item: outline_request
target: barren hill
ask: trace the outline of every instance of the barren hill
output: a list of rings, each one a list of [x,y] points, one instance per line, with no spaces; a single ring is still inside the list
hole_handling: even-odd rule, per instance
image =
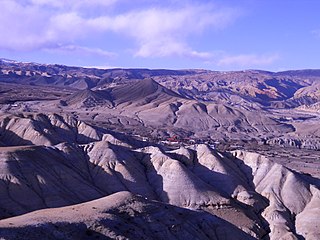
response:
[[[122,85],[111,89],[111,94],[117,106],[123,103],[129,103],[134,102],[137,104],[141,105],[149,103],[153,101],[158,101],[162,102],[170,100],[170,98],[181,98],[183,97],[174,92],[164,87],[151,79],[146,79],[136,82],[129,83],[125,85]]]
[[[203,212],[194,211],[173,206],[159,202],[147,200],[140,196],[135,196],[128,192],[119,192],[104,198],[81,204],[62,208],[43,210],[24,215],[6,220],[0,222],[1,231],[0,236],[6,239],[17,239],[22,238],[35,239],[39,238],[54,239],[60,238],[67,239],[117,239],[121,238],[134,239],[217,239],[223,240],[232,238],[236,235],[238,239],[255,239],[231,224],[219,218]]]

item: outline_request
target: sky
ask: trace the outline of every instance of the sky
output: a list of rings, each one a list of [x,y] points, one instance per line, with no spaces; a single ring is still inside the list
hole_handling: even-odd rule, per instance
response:
[[[103,68],[113,68],[117,67],[128,68],[204,69],[221,71],[255,69],[278,71],[293,69],[309,69],[320,68],[320,1],[316,0],[0,0],[0,57],[17,61]]]

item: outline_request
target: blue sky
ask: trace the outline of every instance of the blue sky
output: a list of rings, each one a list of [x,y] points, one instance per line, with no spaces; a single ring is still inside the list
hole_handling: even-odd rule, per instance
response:
[[[141,68],[155,68],[184,69],[197,68],[215,70],[259,69],[277,71],[293,69],[320,68],[320,1],[314,0],[173,0],[0,0],[1,13],[0,18],[0,57],[21,61],[45,63],[54,63],[78,66]]]

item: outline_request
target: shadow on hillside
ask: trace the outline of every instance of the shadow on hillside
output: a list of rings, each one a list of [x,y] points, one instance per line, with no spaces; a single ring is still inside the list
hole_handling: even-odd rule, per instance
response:
[[[157,172],[152,163],[151,158],[151,154],[147,153],[135,152],[136,157],[139,161],[142,166],[143,164],[144,171],[146,178],[147,182],[151,187],[155,194],[157,198],[156,200],[158,200],[162,202],[169,203],[169,199],[168,195],[166,191],[164,191],[163,184],[163,177],[159,174]]]
[[[163,203],[141,199],[144,204],[143,211],[133,211],[129,208],[126,210],[122,209],[120,210],[115,208],[108,211],[107,213],[118,216],[118,222],[110,219],[103,219],[98,223],[109,228],[118,235],[124,236],[129,239],[141,239],[147,236],[154,239],[190,239],[191,235],[193,239],[221,239],[219,238],[232,239],[236,234],[236,239],[249,240],[254,239],[253,237],[238,228],[234,225],[218,217],[203,211],[197,211]]]
[[[103,197],[111,194],[107,189],[101,188],[99,182],[100,178],[108,182],[109,174],[105,172],[103,168],[88,161],[79,147],[71,147],[66,144],[62,146],[68,150],[62,151],[54,147],[50,148],[43,146],[36,146],[25,148],[11,152],[8,157],[9,161],[6,162],[7,174],[10,178],[0,178],[8,191],[7,198],[0,198],[0,206],[10,212],[10,216],[14,216],[32,211],[50,207],[59,207],[81,203]],[[94,177],[93,172],[99,173],[99,178]],[[10,204],[6,203],[10,200]]]
[[[36,128],[36,130],[46,138],[54,145],[59,144],[57,143],[65,142],[83,144],[101,140],[102,134],[97,131],[93,126],[92,129],[97,134],[96,138],[93,138],[80,133],[78,128],[67,123],[63,117],[59,115],[55,114],[55,118],[56,118],[63,124],[69,128],[67,129],[63,128],[55,125],[51,123],[51,121],[47,115],[39,113],[37,117],[41,120],[36,119],[32,119]],[[47,128],[50,131],[46,131]],[[89,124],[88,127],[91,127]]]
[[[87,240],[94,239],[112,239],[99,232],[89,229],[85,223],[81,222],[77,223],[59,222],[51,222],[49,223],[43,223],[33,226],[31,225],[22,227],[8,228],[0,228],[0,238],[8,239],[89,239]]]
[[[33,144],[30,140],[26,140],[22,138],[12,131],[10,130],[1,130],[0,136],[0,140],[4,145],[8,147],[9,146],[22,146],[33,145]]]
[[[22,120],[23,118],[31,120],[27,125],[23,126],[19,126],[20,134],[29,134],[28,137],[30,140],[25,139],[15,133],[11,130],[9,130],[4,127],[0,128],[0,139],[5,145],[10,146],[34,145],[38,141],[43,141],[48,142],[52,145],[55,145],[64,142],[83,144],[101,140],[102,134],[96,128],[92,127],[92,131],[96,134],[95,138],[79,133],[77,126],[72,126],[65,121],[61,115],[54,115],[58,120],[68,128],[65,128],[54,125],[46,114],[39,114],[35,117],[25,116],[20,116]],[[62,125],[59,123],[58,121],[58,125]],[[91,127],[89,124],[88,127]]]
[[[305,181],[310,184],[315,185],[319,190],[320,188],[320,179],[312,176],[311,174],[300,172],[298,172],[292,169],[289,170],[291,171],[304,181]]]
[[[119,168],[124,168],[124,171],[116,171],[114,168],[114,173],[117,178],[125,188],[124,190],[137,194],[150,199],[161,201],[167,200],[163,191],[163,187],[162,185],[163,181],[161,176],[156,173],[155,169],[150,169],[154,166],[145,163],[146,161],[150,161],[150,154],[135,152],[132,151],[132,149],[122,146],[111,144],[113,143],[108,143],[108,147],[112,150],[114,155],[117,160]],[[158,193],[155,188],[155,184],[160,189]],[[152,182],[149,178],[150,175],[150,174],[154,177]]]
[[[118,208],[108,209],[105,213],[106,217],[100,216],[99,219],[91,219],[89,225],[87,220],[79,220],[79,222],[45,222],[35,225],[28,225],[21,227],[15,227],[12,222],[13,228],[0,228],[0,238],[11,239],[51,239],[55,238],[64,239],[111,239],[108,235],[119,238],[138,239],[146,238],[161,239],[182,239],[182,236],[194,237],[191,239],[201,239],[217,237],[225,237],[229,240],[236,235],[237,239],[246,240],[253,240],[253,237],[226,221],[220,218],[204,212],[195,211],[174,206],[157,202],[151,202],[141,199],[143,203],[143,211],[130,206],[130,201],[126,209],[116,209]]]

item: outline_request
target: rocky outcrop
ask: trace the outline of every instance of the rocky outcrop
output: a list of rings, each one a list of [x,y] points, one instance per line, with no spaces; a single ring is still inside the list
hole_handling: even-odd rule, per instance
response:
[[[307,105],[303,105],[297,108],[298,110],[307,111],[315,112],[320,113],[320,102],[318,102],[311,104]]]
[[[281,138],[273,138],[266,141],[267,144],[272,145],[278,145],[284,147],[292,147],[308,149],[315,150],[319,150],[320,148],[320,140],[317,138],[292,138],[286,137],[288,138],[283,137]]]

